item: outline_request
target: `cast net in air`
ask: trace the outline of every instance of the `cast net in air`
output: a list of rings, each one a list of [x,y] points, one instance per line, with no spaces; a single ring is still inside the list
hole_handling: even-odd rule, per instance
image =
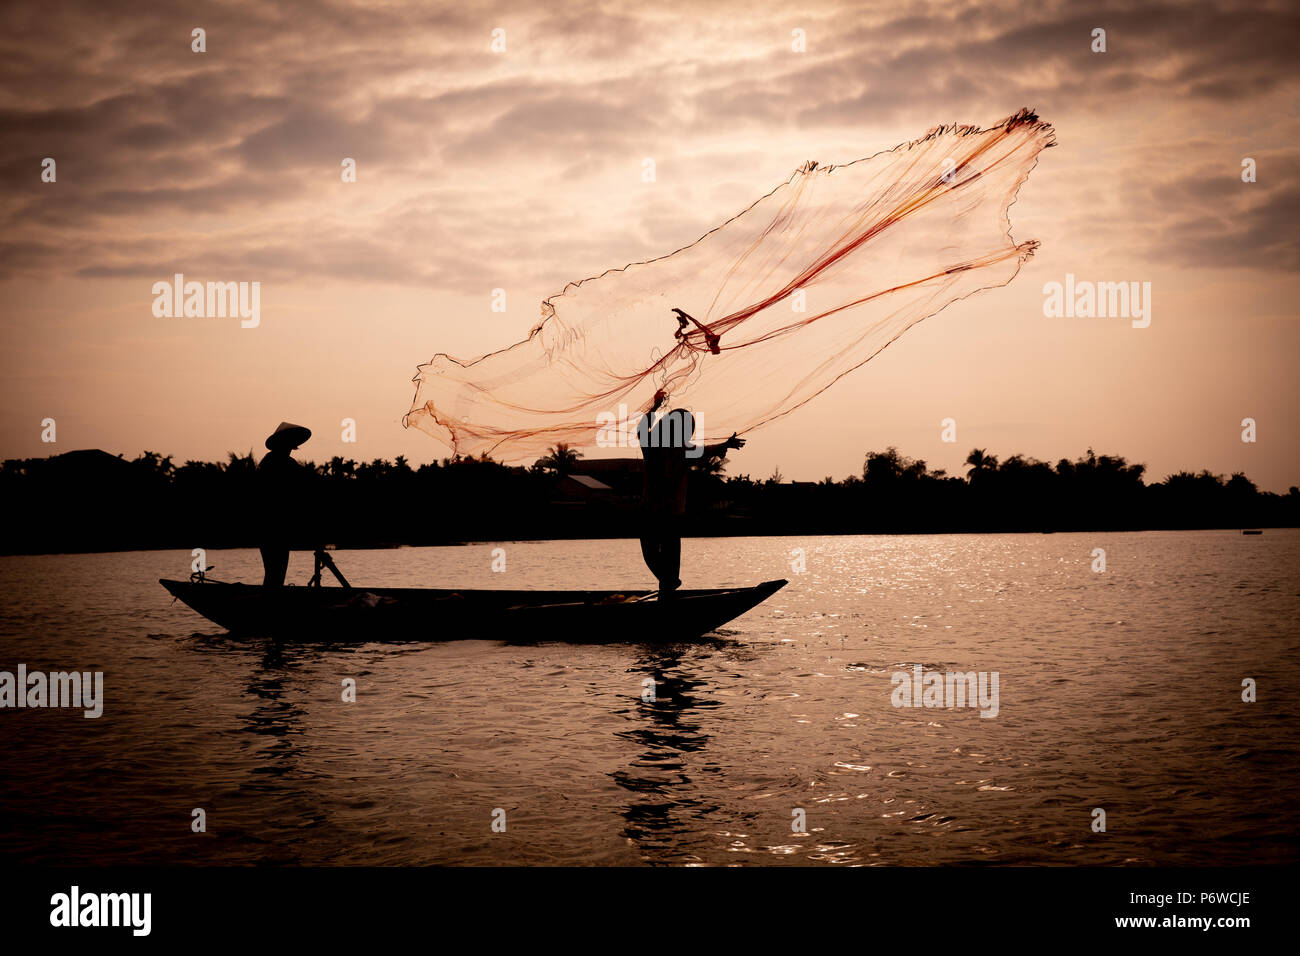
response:
[[[542,319],[521,342],[466,363],[441,353],[417,370],[415,400],[404,421],[442,440],[455,453],[515,461],[537,457],[553,445],[594,446],[622,407],[633,422],[662,396],[664,408],[691,408],[701,428],[696,440],[713,441],[755,429],[800,407],[866,362],[917,323],[967,295],[1009,283],[1038,243],[1012,241],[1008,210],[1042,150],[1054,144],[1052,127],[1026,108],[986,131],[970,126],[941,126],[917,141],[842,166],[808,164],[750,208],[670,255],[570,284],[542,304]]]

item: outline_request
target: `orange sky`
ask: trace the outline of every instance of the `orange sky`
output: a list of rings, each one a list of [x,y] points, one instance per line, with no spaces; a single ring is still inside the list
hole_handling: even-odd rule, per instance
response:
[[[460,4],[130,4],[10,4],[0,15],[0,208],[8,220],[0,263],[3,343],[0,457],[29,457],[87,447],[209,460],[255,447],[282,418],[314,427],[304,458],[442,457],[447,449],[402,425],[416,365],[442,351],[468,359],[518,341],[537,320],[539,302],[572,281],[681,248],[768,192],[808,159],[840,164],[894,146],[946,121],[989,126],[1026,104],[1056,126],[1057,138],[1012,206],[1013,238],[1043,243],[1010,286],[981,293],[934,316],[805,408],[750,435],[728,473],[815,479],[860,471],[865,451],[890,446],[956,473],[972,446],[1052,460],[1094,448],[1148,464],[1153,479],[1180,469],[1242,470],[1268,491],[1300,483],[1296,385],[1300,124],[1293,50],[1300,48],[1300,16],[1293,4],[868,3],[754,4],[502,4],[483,14]],[[261,325],[245,330],[236,319],[154,317],[152,286],[179,271],[192,280],[261,282]],[[1153,323],[1043,316],[1043,283],[1079,279],[1152,282]],[[339,182],[342,158],[357,159],[357,183]],[[41,419],[57,420],[57,444],[41,443]],[[957,420],[957,443],[940,441],[941,419]],[[1258,182],[1241,182],[1242,158],[1257,160]],[[57,182],[41,183],[42,158],[57,160]],[[341,441],[341,419],[356,419],[358,442]],[[1258,442],[1240,441],[1244,417],[1258,422]],[[1090,52],[1095,27],[1107,30],[1107,53]],[[193,28],[206,29],[207,53],[191,52]],[[492,289],[506,289],[507,311],[492,312]],[[505,29],[506,51],[491,52],[492,29]],[[643,159],[655,159],[656,182],[642,183]],[[794,29],[806,31],[806,53],[791,50]]]

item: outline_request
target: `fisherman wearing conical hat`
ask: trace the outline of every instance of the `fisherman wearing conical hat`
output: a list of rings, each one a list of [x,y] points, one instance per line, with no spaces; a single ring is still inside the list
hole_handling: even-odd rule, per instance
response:
[[[259,463],[257,471],[261,509],[260,550],[264,566],[263,587],[282,587],[286,576],[293,531],[292,517],[301,506],[301,487],[305,474],[302,466],[291,457],[290,452],[306,442],[312,436],[309,428],[283,421],[264,443],[270,452]]]

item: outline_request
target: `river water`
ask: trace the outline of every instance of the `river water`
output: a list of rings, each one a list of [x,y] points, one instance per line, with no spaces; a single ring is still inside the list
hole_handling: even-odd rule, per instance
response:
[[[683,579],[694,588],[790,578],[785,589],[705,642],[673,646],[528,644],[546,635],[520,634],[518,643],[441,640],[440,621],[428,620],[427,643],[277,646],[265,640],[235,640],[170,598],[155,580],[188,576],[189,552],[0,557],[0,669],[104,671],[104,712],[97,720],[70,709],[0,709],[0,857],[9,862],[69,864],[687,864],[914,865],[957,864],[1237,864],[1297,862],[1300,779],[1300,530],[1268,530],[1259,537],[1229,532],[692,539],[684,542]],[[492,545],[335,553],[341,568],[356,586],[571,588],[651,587],[634,540],[504,543],[506,571],[493,572]],[[998,709],[893,706],[891,676],[921,671],[998,673]],[[214,578],[260,581],[256,551],[208,552]],[[289,580],[306,582],[311,555],[294,554]],[[1256,681],[1256,702],[1242,701],[1244,679]],[[347,678],[356,681],[356,702],[342,700]],[[194,810],[205,812],[206,832],[193,832]]]

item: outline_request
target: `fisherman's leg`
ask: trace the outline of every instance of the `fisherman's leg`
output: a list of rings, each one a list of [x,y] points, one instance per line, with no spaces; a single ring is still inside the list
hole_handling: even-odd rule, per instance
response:
[[[657,580],[663,577],[660,571],[663,560],[664,543],[663,536],[663,527],[664,517],[659,515],[644,515],[640,542],[643,558],[647,567]]]
[[[279,587],[284,585],[289,558],[289,552],[288,548],[276,546],[266,546],[259,548],[264,566],[263,587]]]
[[[640,542],[643,559],[648,569],[657,577],[658,557],[659,549],[657,540],[648,529],[643,531]]]
[[[680,580],[681,538],[681,522],[674,518],[665,524],[664,533],[660,540],[659,566],[657,572],[661,591],[674,591],[682,585]]]

